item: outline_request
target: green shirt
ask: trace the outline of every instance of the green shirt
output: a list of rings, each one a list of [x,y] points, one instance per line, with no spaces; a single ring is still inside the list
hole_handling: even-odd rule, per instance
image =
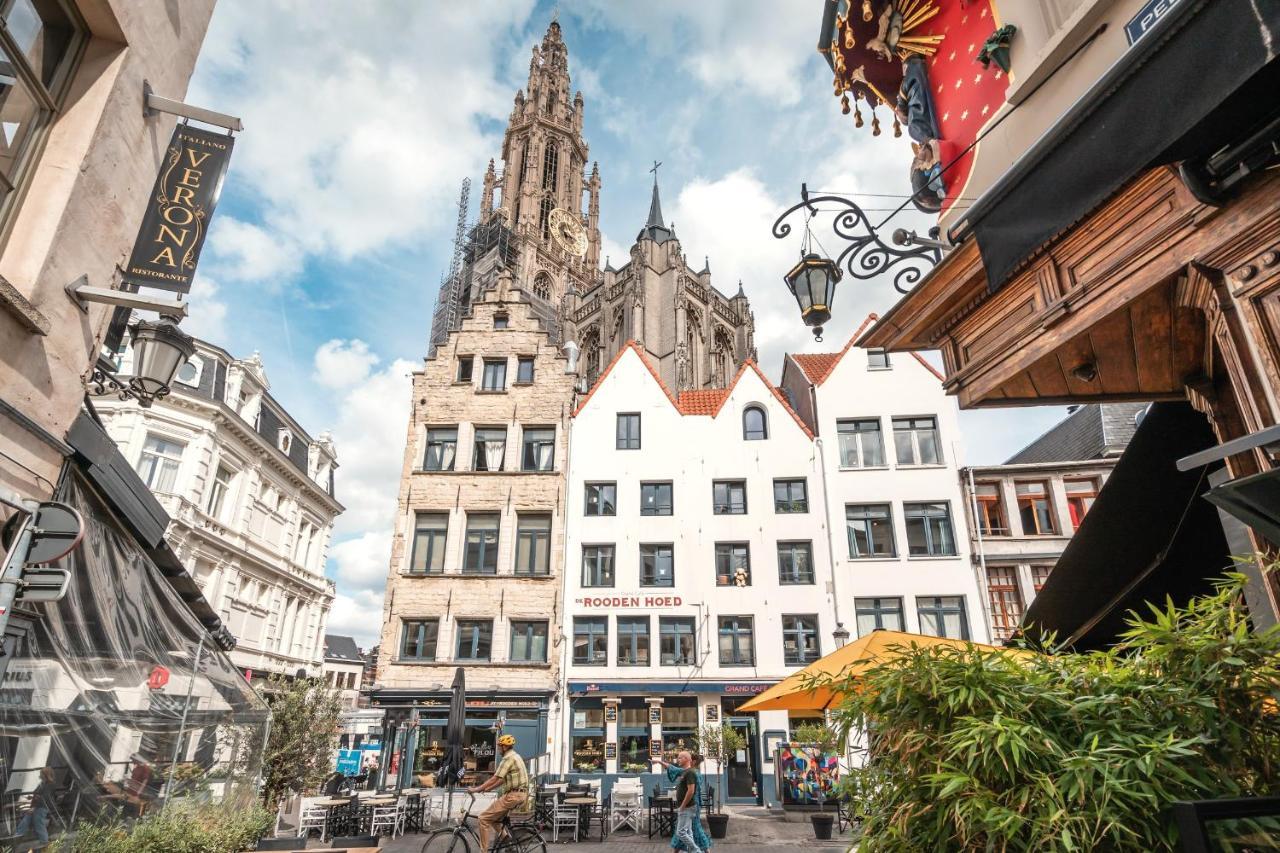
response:
[[[529,786],[529,776],[523,759],[513,748],[503,755],[498,765],[495,775],[502,780],[504,793],[522,792],[527,794]]]

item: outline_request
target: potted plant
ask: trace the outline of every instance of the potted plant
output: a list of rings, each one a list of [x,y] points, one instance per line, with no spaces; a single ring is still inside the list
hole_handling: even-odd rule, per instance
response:
[[[806,723],[796,728],[794,732],[796,743],[816,747],[819,756],[829,754],[835,751],[839,742],[836,732],[830,727],[822,723]],[[819,808],[818,812],[810,815],[816,840],[831,840],[833,833],[834,814],[826,812],[825,807],[827,796],[825,789],[819,783],[815,795]]]
[[[736,752],[747,747],[745,738],[733,727],[725,725],[704,724],[698,732],[695,739],[695,747],[705,758],[716,762],[718,772],[723,771],[728,758]],[[707,816],[710,833],[713,839],[724,839],[727,834],[728,815],[723,813],[719,798],[715,798],[715,811]]]

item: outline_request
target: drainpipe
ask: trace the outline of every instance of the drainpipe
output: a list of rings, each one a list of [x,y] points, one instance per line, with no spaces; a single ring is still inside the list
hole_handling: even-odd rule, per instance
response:
[[[843,625],[840,615],[840,610],[836,564],[834,553],[833,525],[829,505],[829,492],[823,442],[820,437],[815,437],[814,441],[818,451],[823,491],[824,510],[827,527],[828,558],[831,571],[831,589],[833,601],[833,607],[837,630],[843,630]]]
[[[562,545],[560,618],[560,663],[557,694],[558,717],[555,736],[559,744],[559,758],[557,762],[557,773],[567,779],[566,758],[566,745],[569,739],[569,722],[572,718],[569,708],[570,701],[567,686],[567,655],[570,645],[567,641],[564,628],[568,621],[567,595],[565,595],[569,554],[568,542],[569,494],[572,470],[571,446],[572,442],[572,403],[564,416],[565,444],[566,448],[565,461],[564,496],[561,502],[562,512]],[[576,390],[570,399],[576,401]]]
[[[986,588],[987,572],[984,543],[979,516],[979,509],[976,497],[976,489],[972,466],[964,469],[967,476],[967,487],[969,494],[970,509],[978,552],[979,564],[975,571],[981,575],[977,578],[979,595],[979,603],[988,628],[989,640],[994,644],[993,624],[990,616],[988,599],[989,595]]]

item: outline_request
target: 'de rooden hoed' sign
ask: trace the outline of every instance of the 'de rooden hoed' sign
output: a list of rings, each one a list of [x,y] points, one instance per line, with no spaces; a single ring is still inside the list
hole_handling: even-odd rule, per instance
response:
[[[182,293],[189,293],[200,253],[219,195],[233,146],[233,139],[230,135],[179,124],[175,130],[150,197],[141,228],[124,275],[125,279],[135,286],[159,288]]]

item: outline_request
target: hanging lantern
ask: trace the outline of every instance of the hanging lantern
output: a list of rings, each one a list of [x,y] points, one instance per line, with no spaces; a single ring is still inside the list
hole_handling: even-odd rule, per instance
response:
[[[180,368],[196,352],[192,338],[180,330],[170,317],[161,317],[159,322],[140,321],[131,331],[131,343],[133,351],[133,375],[129,380],[129,388],[142,407],[149,407],[153,401],[168,394],[175,376]]]
[[[789,289],[797,301],[803,322],[813,328],[815,339],[821,342],[823,329],[822,325],[830,319],[836,283],[842,278],[842,272],[833,261],[811,252],[802,256],[801,261],[784,276]]]

